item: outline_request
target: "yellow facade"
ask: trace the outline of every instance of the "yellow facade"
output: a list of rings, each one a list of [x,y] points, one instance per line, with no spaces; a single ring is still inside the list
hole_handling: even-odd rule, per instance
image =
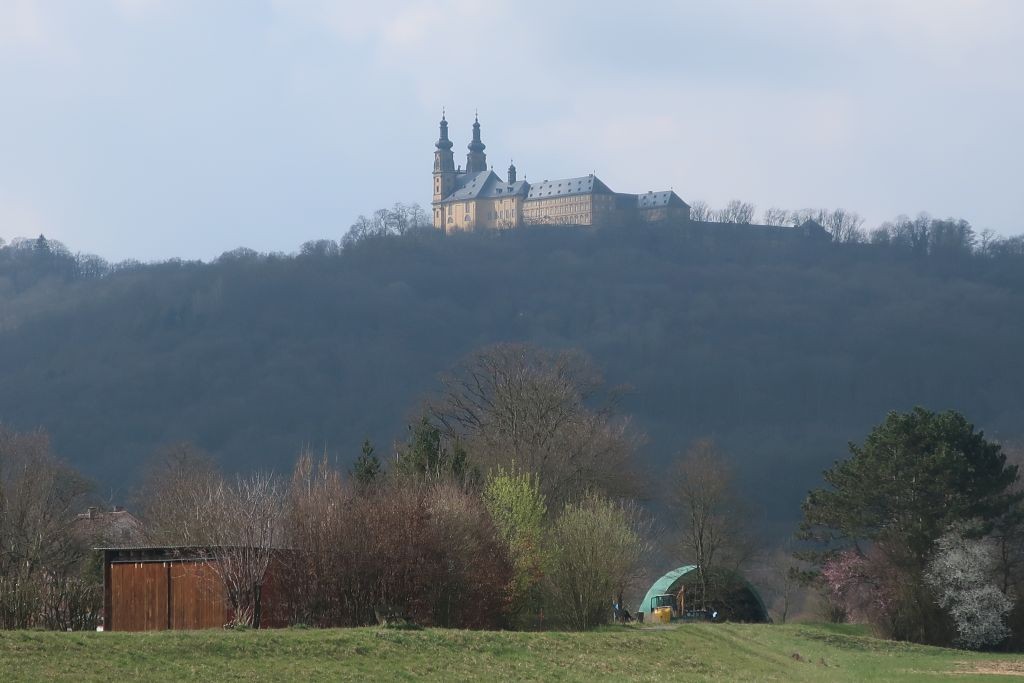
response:
[[[527,224],[551,224],[594,225],[594,196],[590,194],[578,194],[565,196],[528,200],[524,203],[523,214],[523,222]]]
[[[475,121],[465,171],[455,165],[446,120],[442,117],[433,170],[433,226],[448,233],[481,229],[505,229],[528,225],[564,225],[603,226],[636,219],[651,221],[685,221],[689,219],[689,207],[672,191],[636,195],[616,193],[593,175],[549,181],[533,184],[517,180],[515,165],[509,165],[507,183],[487,168],[479,121]]]
[[[521,224],[521,207],[522,203],[520,197],[503,197],[505,198],[478,200],[478,222],[480,227],[495,229],[505,229],[517,227]]]
[[[499,198],[488,198],[474,199],[458,202],[451,201],[439,203],[434,207],[434,227],[451,232],[479,229],[505,229],[528,225],[565,225],[602,226],[613,222],[622,212],[618,211],[615,196],[588,193],[539,199],[524,199],[518,196]]]
[[[443,227],[448,233],[478,229],[505,229],[517,227],[522,224],[522,202],[520,197],[471,199],[463,202],[447,202],[435,208],[435,227],[439,228]]]

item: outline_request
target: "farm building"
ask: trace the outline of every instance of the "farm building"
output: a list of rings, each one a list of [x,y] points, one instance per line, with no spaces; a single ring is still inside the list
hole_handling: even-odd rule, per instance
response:
[[[233,616],[214,550],[208,548],[152,547],[132,547],[128,548],[102,548],[103,562],[104,630],[137,631],[221,628],[232,621]],[[271,562],[266,579],[257,592],[256,626],[263,628],[275,628],[289,625],[279,583],[275,577],[275,568],[283,566],[279,560]]]
[[[667,573],[652,584],[637,609],[637,615],[644,614],[644,619],[649,621],[657,609],[668,619],[709,619],[727,621],[762,623],[770,621],[764,602],[755,588],[737,573],[719,570],[712,572],[709,581],[707,605],[709,614],[705,614],[696,603],[699,587],[699,579],[696,565],[685,565]]]

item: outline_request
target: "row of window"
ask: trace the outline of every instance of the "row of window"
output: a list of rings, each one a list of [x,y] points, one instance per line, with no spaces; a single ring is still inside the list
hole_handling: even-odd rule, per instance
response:
[[[556,215],[575,214],[587,211],[586,205],[577,205],[562,206],[524,207],[524,212],[534,216],[551,214]]]
[[[546,198],[540,199],[528,198],[528,200],[545,206],[558,204],[585,203],[587,198],[591,195],[559,197]]]
[[[524,222],[534,224],[556,224],[579,225],[589,225],[590,221],[589,216],[585,214],[576,214],[564,216],[552,216],[546,215],[532,216],[525,217]]]

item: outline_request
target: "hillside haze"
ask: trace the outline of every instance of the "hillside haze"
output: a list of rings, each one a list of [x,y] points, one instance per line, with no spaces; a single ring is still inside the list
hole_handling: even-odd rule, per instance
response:
[[[20,429],[42,427],[51,433],[58,453],[100,482],[99,491],[124,499],[147,456],[161,444],[188,439],[217,456],[228,469],[270,468],[287,471],[304,444],[352,461],[366,437],[386,456],[442,373],[472,349],[502,340],[585,350],[611,383],[627,387],[621,407],[648,436],[639,454],[650,475],[695,437],[712,436],[732,456],[754,510],[779,523],[794,518],[806,490],[820,482],[820,472],[894,408],[958,409],[997,440],[1014,441],[1024,436],[1024,366],[1019,359],[1024,330],[1024,270],[1020,256],[987,256],[969,252],[933,253],[872,244],[842,244],[735,228],[638,226],[627,229],[542,228],[445,237],[431,232],[365,239],[342,249],[310,246],[296,257],[235,251],[211,263],[128,264],[92,275],[70,256],[23,246],[0,248],[0,421]]]

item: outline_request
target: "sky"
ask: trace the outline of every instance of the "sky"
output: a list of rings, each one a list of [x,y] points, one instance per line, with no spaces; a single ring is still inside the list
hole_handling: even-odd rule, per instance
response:
[[[489,162],[501,176],[512,159],[529,181],[595,173],[617,192],[673,189],[687,201],[703,200],[716,207],[740,198],[760,208],[845,208],[862,214],[869,228],[903,213],[954,216],[1005,235],[1023,233],[1021,185],[1024,154],[1024,3],[1017,0],[730,0],[643,2],[388,0],[361,2],[314,0],[0,0],[0,239],[42,234],[111,260],[209,259],[239,246],[292,253],[307,239],[340,238],[357,216],[400,201],[428,206],[438,119],[445,106],[458,161],[464,164],[474,111],[478,109]]]

